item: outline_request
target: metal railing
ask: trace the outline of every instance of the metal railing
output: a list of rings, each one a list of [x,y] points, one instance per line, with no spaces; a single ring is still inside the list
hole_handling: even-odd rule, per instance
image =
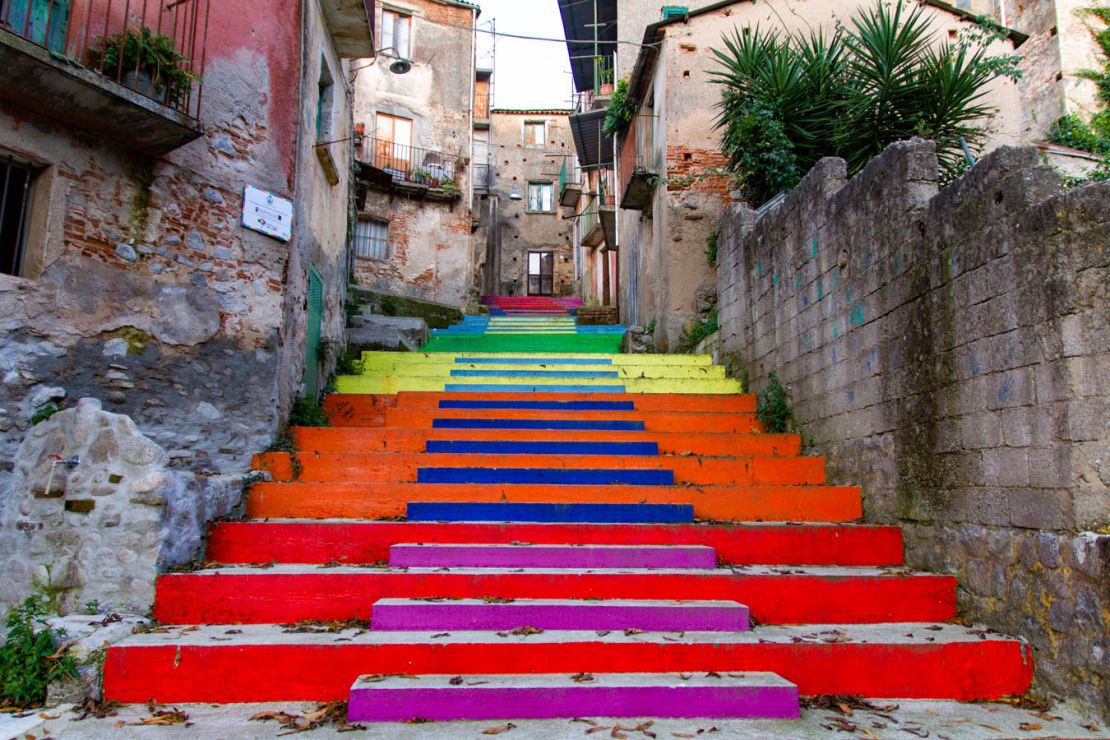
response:
[[[431,188],[458,189],[457,179],[460,169],[460,160],[458,156],[434,150],[405,145],[374,137],[366,137],[364,141],[364,162],[391,175],[394,181],[423,185]]]
[[[200,117],[203,73],[205,62],[210,0],[12,0],[0,0],[0,30],[13,33],[58,55],[63,56],[147,97],[194,118]]]

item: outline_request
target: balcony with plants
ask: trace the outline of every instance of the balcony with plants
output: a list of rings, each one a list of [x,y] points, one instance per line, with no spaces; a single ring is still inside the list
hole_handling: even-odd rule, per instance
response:
[[[163,3],[150,0],[0,0],[0,65],[6,81],[0,87],[0,96],[43,114],[150,154],[162,154],[201,136],[200,118],[209,6],[212,0],[172,0]]]
[[[460,179],[464,170],[463,162],[459,156],[431,149],[411,146],[375,137],[365,137],[361,144],[359,157],[364,166],[377,176],[367,178],[368,184],[373,187],[427,199],[453,202],[462,198]]]

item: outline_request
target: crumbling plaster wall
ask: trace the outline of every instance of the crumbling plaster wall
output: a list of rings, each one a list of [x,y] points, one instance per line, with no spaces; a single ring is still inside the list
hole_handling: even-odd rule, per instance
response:
[[[1075,698],[1109,715],[1110,535],[1105,534],[1110,515],[1110,398],[1102,380],[1110,375],[1110,227],[1110,185],[1104,183],[1063,191],[1059,176],[1043,164],[1034,148],[1000,148],[938,194],[935,148],[927,141],[896,143],[849,181],[842,160],[823,159],[781,204],[757,220],[754,211],[737,205],[721,221],[718,277],[722,352],[737,354],[757,391],[773,370],[786,385],[807,450],[827,456],[832,482],[863,485],[865,519],[902,525],[909,565],[959,576],[958,602],[964,617],[1028,639],[1035,648],[1039,689]]]
[[[570,168],[573,150],[567,114],[550,111],[524,112],[493,110],[491,118],[491,151],[496,178],[493,191],[499,199],[499,227],[500,273],[497,290],[502,295],[510,294],[525,295],[528,289],[528,255],[530,251],[555,251],[554,293],[569,292],[574,276],[572,237],[573,222],[562,217],[558,206],[560,170],[565,159]],[[528,184],[535,181],[553,183],[553,210],[549,213],[530,213],[527,209]],[[547,139],[542,147],[524,147],[523,128],[525,121],[546,121]],[[522,197],[515,199],[509,197],[514,191]]]
[[[463,160],[456,173],[456,185],[463,196],[451,203],[413,198],[402,193],[370,188],[358,217],[388,222],[389,254],[385,260],[354,258],[354,271],[358,284],[369,289],[462,307],[472,282],[471,192],[472,118],[474,88],[474,34],[466,29],[474,23],[474,9],[449,5],[435,0],[407,0],[389,3],[391,9],[412,14],[412,70],[401,76],[388,71],[389,57],[381,56],[377,62],[353,60],[355,123],[364,124],[367,137],[375,136],[379,112],[412,120],[412,146],[446,153]],[[371,143],[367,141],[353,156],[370,158]],[[382,9],[379,4],[379,29]]]
[[[314,44],[305,59],[317,58],[331,43],[314,3],[309,5],[314,19],[302,38],[300,3],[248,2],[213,6],[208,39],[201,138],[162,157],[153,158],[92,137],[67,125],[0,102],[0,148],[44,167],[35,184],[36,204],[48,204],[34,271],[23,277],[0,276],[0,490],[11,491],[16,454],[35,412],[50,402],[66,408],[82,397],[97,399],[113,412],[129,416],[152,442],[164,448],[165,467],[189,480],[180,501],[197,519],[196,537],[178,537],[160,556],[166,565],[194,556],[205,520],[230,512],[239,501],[237,475],[248,467],[250,454],[271,442],[285,409],[299,390],[304,364],[304,274],[309,260],[326,265],[331,291],[343,291],[345,280],[339,277],[346,232],[346,189],[337,197],[306,180],[318,164],[297,127],[315,128],[301,113],[301,52],[303,43]],[[242,190],[247,183],[298,201],[293,240],[287,244],[240,227]],[[349,110],[343,97],[335,118],[345,120]],[[342,319],[333,314],[326,325],[342,329]],[[338,311],[343,299],[328,300]]]

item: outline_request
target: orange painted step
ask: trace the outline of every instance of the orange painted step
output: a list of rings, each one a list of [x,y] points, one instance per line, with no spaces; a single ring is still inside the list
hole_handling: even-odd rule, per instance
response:
[[[324,398],[324,409],[330,415],[338,415],[349,422],[361,414],[372,415],[388,408],[423,409],[440,409],[440,401],[523,401],[532,402],[553,401],[562,403],[581,400],[600,402],[632,402],[636,411],[674,411],[755,413],[757,400],[754,394],[713,395],[691,394],[619,394],[591,393],[587,399],[575,394],[555,393],[413,392],[407,391],[394,394],[330,394]]]
[[[680,456],[526,455],[375,453],[343,454],[298,454],[296,468],[290,453],[272,453],[254,455],[253,468],[269,471],[275,481],[388,483],[417,481],[417,470],[421,467],[484,468],[633,469],[674,470],[676,484],[723,485],[812,485],[825,483],[825,460],[819,457],[773,458],[737,458]]]
[[[618,431],[442,429],[327,427],[293,427],[290,433],[298,449],[305,452],[335,453],[354,452],[424,452],[427,440],[582,441],[611,442],[657,442],[661,455],[685,455],[751,457],[798,456],[801,451],[801,437],[795,434],[768,434],[716,433],[709,431],[679,433]]]
[[[762,521],[851,522],[862,517],[861,490],[857,487],[818,486],[652,486],[492,484],[338,483],[257,483],[251,487],[247,497],[247,515],[253,518],[329,518],[380,519],[406,516],[407,502],[496,503],[610,503],[693,504],[696,519],[716,521]]]
[[[508,410],[481,410],[459,409],[425,410],[387,409],[384,415],[385,427],[431,428],[435,420],[453,419],[504,420],[553,420],[569,422],[642,422],[644,431],[691,432],[713,429],[719,432],[748,433],[761,431],[756,414],[728,412],[723,413],[672,411],[636,411],[630,412],[596,411]]]

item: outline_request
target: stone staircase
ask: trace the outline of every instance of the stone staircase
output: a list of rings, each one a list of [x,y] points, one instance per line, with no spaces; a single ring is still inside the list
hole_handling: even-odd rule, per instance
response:
[[[799,436],[761,433],[753,400],[705,356],[616,355],[582,347],[581,340],[621,336],[580,333],[569,302],[491,298],[489,322],[435,335],[422,353],[366,353],[362,375],[339,378],[339,391],[325,400],[333,427],[292,429],[296,453],[261,453],[254,463],[273,477],[247,494],[247,521],[214,524],[208,547],[209,568],[160,577],[154,612],[163,627],[109,648],[105,662],[105,698],[126,702],[227,702],[349,699],[350,720],[379,721],[600,716],[679,717],[797,717],[799,693],[972,700],[1024,693],[1032,679],[1032,657],[1022,641],[957,624],[954,577],[914,573],[903,567],[901,532],[893,527],[856,524],[862,512],[859,488],[828,485],[822,458],[801,457]],[[497,344],[500,354],[447,349],[476,339]],[[530,324],[503,329],[493,322],[523,318]],[[520,348],[536,340],[546,343],[542,351]]]

